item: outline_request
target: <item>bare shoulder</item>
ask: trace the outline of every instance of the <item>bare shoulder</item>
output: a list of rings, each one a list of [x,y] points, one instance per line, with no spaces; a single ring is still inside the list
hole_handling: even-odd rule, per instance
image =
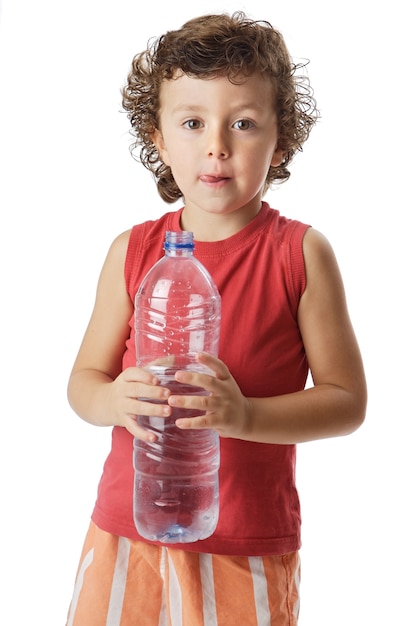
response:
[[[131,230],[126,230],[117,236],[112,242],[108,250],[100,275],[100,283],[107,277],[111,277],[117,274],[117,277],[124,273],[124,266]]]
[[[306,273],[307,290],[319,284],[325,283],[328,281],[334,281],[342,288],[342,281],[337,259],[331,244],[327,238],[319,231],[310,227],[306,232],[303,241],[303,249]]]
[[[104,298],[109,302],[114,302],[117,298],[117,294],[121,298],[125,298],[126,292],[124,278],[124,269],[126,256],[131,230],[127,230],[118,235],[113,241],[110,246],[100,274],[97,293],[98,300]]]
[[[108,257],[112,257],[116,259],[120,259],[120,257],[124,261],[126,254],[131,233],[131,229],[130,229],[123,232],[116,237],[111,244],[108,253]]]
[[[335,260],[335,255],[332,247],[327,237],[317,230],[311,227],[306,230],[303,242],[303,249],[306,262],[307,261],[318,260],[323,257],[331,257]]]

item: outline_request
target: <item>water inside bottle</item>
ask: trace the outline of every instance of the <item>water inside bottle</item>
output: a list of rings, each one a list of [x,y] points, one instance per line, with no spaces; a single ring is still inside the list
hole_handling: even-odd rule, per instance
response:
[[[155,434],[157,438],[154,443],[144,442],[136,439],[134,443],[134,462],[135,474],[134,497],[134,518],[138,532],[146,538],[167,543],[178,543],[194,541],[208,537],[214,532],[218,518],[218,478],[219,456],[218,435],[212,430],[181,430],[174,424],[177,418],[199,416],[201,411],[173,408],[171,416],[167,418],[160,417],[138,416],[138,424]],[[163,375],[155,371],[161,380],[161,385],[169,387],[174,395],[203,395],[207,393],[204,389],[182,384],[175,380],[173,371]]]

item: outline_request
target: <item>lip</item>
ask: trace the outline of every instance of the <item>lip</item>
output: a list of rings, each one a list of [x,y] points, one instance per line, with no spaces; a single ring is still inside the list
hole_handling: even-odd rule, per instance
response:
[[[206,183],[204,184],[219,186],[217,185],[223,184],[229,180],[231,179],[228,177],[216,174],[203,174],[199,177],[201,182]]]

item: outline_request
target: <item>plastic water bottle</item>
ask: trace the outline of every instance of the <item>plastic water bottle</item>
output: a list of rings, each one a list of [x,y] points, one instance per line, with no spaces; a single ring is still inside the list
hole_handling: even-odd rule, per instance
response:
[[[135,297],[135,329],[137,366],[149,370],[160,379],[162,386],[167,387],[176,395],[206,395],[205,389],[179,383],[175,379],[175,371],[183,370],[212,372],[197,362],[196,355],[203,350],[217,357],[218,351],[221,306],[220,295],[214,282],[205,268],[193,255],[194,245],[192,232],[167,232],[164,244],[165,254],[146,275]],[[179,418],[201,415],[197,410],[173,408],[169,418],[138,416],[139,425],[155,434],[157,439],[153,444],[134,439],[134,520],[138,533],[145,538],[166,543],[187,543],[206,538],[214,532],[218,519],[218,499],[219,440],[217,433],[211,429],[193,430],[181,430],[174,423]]]

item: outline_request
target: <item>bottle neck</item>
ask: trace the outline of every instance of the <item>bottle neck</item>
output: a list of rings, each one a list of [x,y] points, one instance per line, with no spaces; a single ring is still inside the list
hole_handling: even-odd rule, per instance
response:
[[[189,257],[193,256],[194,244],[193,237],[193,233],[189,231],[181,231],[179,232],[167,231],[165,237],[165,241],[164,245],[165,255],[171,257]]]

